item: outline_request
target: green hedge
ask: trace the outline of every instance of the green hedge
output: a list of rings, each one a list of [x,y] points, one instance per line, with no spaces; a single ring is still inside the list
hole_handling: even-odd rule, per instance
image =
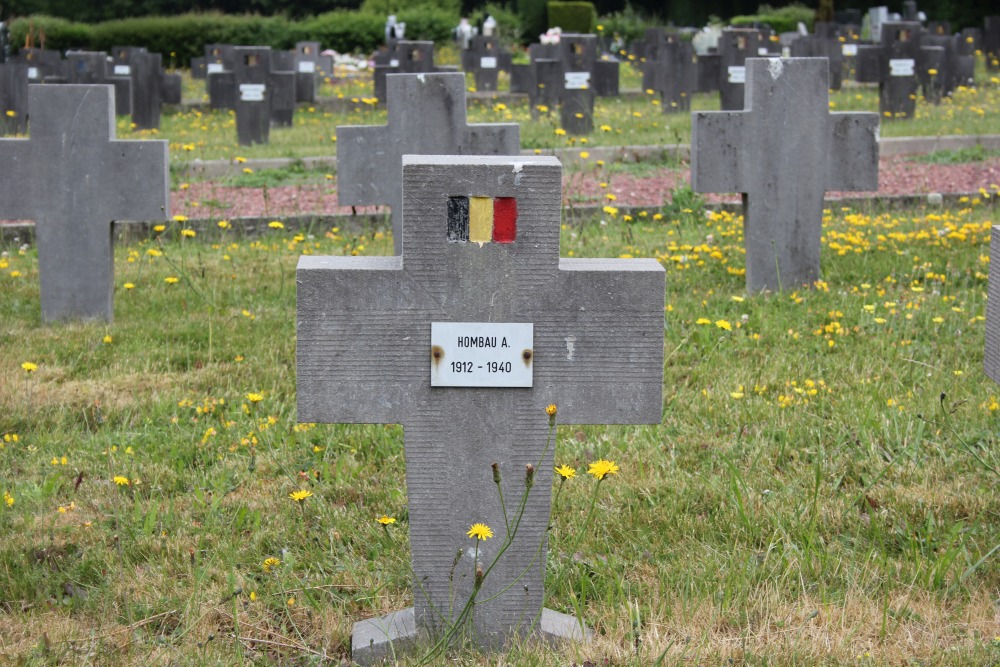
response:
[[[750,25],[756,23],[767,24],[777,33],[796,31],[799,22],[804,23],[811,32],[815,17],[815,10],[799,4],[794,4],[776,9],[764,4],[758,8],[758,13],[754,15],[736,16],[730,19],[730,24],[734,26]]]
[[[572,33],[591,34],[594,30],[596,15],[593,3],[582,1],[550,1],[548,5],[548,27],[561,27],[563,32]]]
[[[185,65],[191,57],[203,55],[203,45],[211,43],[269,46],[280,49],[290,49],[297,41],[316,40],[324,47],[343,52],[370,52],[383,43],[385,16],[340,10],[295,22],[282,17],[265,17],[254,15],[226,15],[215,13],[193,13],[170,17],[147,17],[110,21],[91,25],[45,16],[36,16],[15,20],[11,25],[11,43],[20,47],[31,25],[36,33],[44,31],[46,48],[59,50],[80,49],[107,51],[114,46],[136,45],[164,55],[166,61]],[[449,40],[458,18],[448,11],[424,5],[400,12],[397,18],[407,23],[406,35],[408,39],[421,39],[443,42]]]

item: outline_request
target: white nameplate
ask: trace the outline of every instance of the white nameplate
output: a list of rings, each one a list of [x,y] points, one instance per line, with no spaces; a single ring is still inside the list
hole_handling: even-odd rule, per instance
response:
[[[728,83],[745,84],[745,66],[728,66]]]
[[[264,95],[266,87],[265,84],[240,84],[239,88],[241,101],[252,102],[260,102],[264,100]]]
[[[890,59],[889,63],[890,67],[890,76],[914,76],[914,71],[915,63],[914,59]]]
[[[34,67],[29,67],[27,71],[28,71],[28,79],[35,80],[39,78],[38,68]]]
[[[858,53],[858,44],[842,44],[842,55],[850,57],[855,57]]]
[[[206,66],[206,72],[210,74],[211,73],[220,73],[224,72],[224,67],[222,63],[208,63]]]
[[[533,387],[533,323],[483,323],[431,322],[431,350],[430,359],[432,387]]]
[[[481,69],[497,69],[497,57],[481,57],[480,64]]]
[[[129,65],[114,65],[114,74],[121,76],[128,76],[132,73]]]
[[[767,47],[759,47],[758,50],[758,55],[761,56],[767,56],[769,52]]]
[[[565,72],[565,88],[569,90],[572,89],[585,89],[589,88],[590,78],[590,72]]]
[[[316,69],[316,63],[313,61],[300,61],[298,64],[298,72],[303,73],[311,74],[315,73]]]
[[[400,64],[398,59],[391,59],[389,63],[390,67],[399,67],[399,63]]]

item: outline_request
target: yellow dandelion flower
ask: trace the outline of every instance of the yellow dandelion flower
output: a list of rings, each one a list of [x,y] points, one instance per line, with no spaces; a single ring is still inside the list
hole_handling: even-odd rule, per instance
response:
[[[175,284],[179,282],[179,278],[175,276],[169,276],[165,278],[165,282],[169,284]]]
[[[184,222],[188,220],[187,216],[181,215],[174,215],[172,219],[175,221],[180,222]]]
[[[732,331],[732,327],[731,323],[723,319],[718,320],[714,324],[719,328],[728,331]]]
[[[284,227],[283,223],[282,223],[278,221],[272,221],[268,223],[268,226],[273,229],[283,229]]]
[[[267,573],[271,572],[273,568],[281,565],[281,561],[277,558],[273,557],[269,557],[265,559],[262,565],[262,569]]]
[[[217,224],[217,226],[221,229],[227,229],[231,227],[231,225],[229,221],[225,220],[220,220]]]
[[[187,228],[186,228],[181,231],[181,235],[184,237],[191,238],[196,236],[196,234],[195,230]]]
[[[590,464],[587,473],[595,477],[598,481],[602,481],[606,476],[616,474],[619,472],[619,468],[614,462],[609,460],[600,459],[597,461]]]
[[[264,397],[262,393],[258,393],[250,392],[245,395],[245,398],[252,403],[256,403],[262,401]]]
[[[566,135],[566,133],[565,129],[561,128],[557,128],[554,133],[558,136],[562,136]]]
[[[113,477],[114,483],[119,486],[127,486],[131,483],[128,477],[117,475]]]
[[[299,490],[290,493],[289,496],[291,499],[299,503],[303,502],[303,501],[314,494],[308,490]]]
[[[35,363],[26,361],[21,364],[21,368],[27,373],[31,373],[37,370],[38,367]]]
[[[129,282],[125,282],[123,286],[124,289],[129,290],[134,289],[135,287],[134,283]]]
[[[469,537],[484,541],[494,536],[492,530],[486,524],[480,523],[475,523],[470,528],[466,535]]]
[[[383,515],[383,516],[376,519],[379,524],[386,526],[396,523],[396,519],[387,515]]]
[[[576,469],[564,464],[559,466],[555,467],[555,471],[563,480],[571,479],[576,475]]]
[[[551,417],[556,416],[558,410],[556,404],[553,403],[548,405],[545,409],[546,414]]]
[[[15,499],[9,491],[5,490],[4,495],[4,501],[7,506],[10,507],[15,503]]]

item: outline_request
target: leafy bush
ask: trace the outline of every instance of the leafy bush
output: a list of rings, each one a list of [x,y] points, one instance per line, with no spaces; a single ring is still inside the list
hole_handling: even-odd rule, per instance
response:
[[[494,2],[488,2],[471,12],[468,17],[472,25],[479,25],[488,16],[492,16],[497,22],[496,34],[502,44],[509,46],[519,41],[522,34],[522,23],[521,16],[516,12],[511,10],[507,5]]]
[[[799,4],[794,4],[776,9],[768,5],[761,5],[756,15],[734,16],[729,23],[734,26],[744,26],[756,23],[769,25],[774,31],[778,33],[795,31],[799,22],[803,23],[812,31],[815,15],[815,10]]]
[[[86,24],[70,22],[64,19],[40,15],[28,18],[14,20],[10,26],[10,39],[11,47],[15,50],[25,45],[28,34],[30,29],[33,36],[33,46],[37,48],[44,44],[44,48],[60,50],[84,48],[90,44],[92,37],[92,27]]]
[[[588,34],[593,32],[595,24],[596,14],[593,3],[584,1],[558,1],[554,0],[548,3],[548,27],[560,27],[564,32]]]
[[[638,11],[630,4],[626,4],[626,9],[603,16],[598,19],[598,24],[602,26],[604,34],[617,35],[627,43],[644,38],[646,28],[663,26],[662,21],[648,17]]]
[[[516,0],[517,11],[521,18],[522,33],[521,38],[522,42],[526,44],[538,41],[540,35],[547,30],[547,9],[543,0]]]

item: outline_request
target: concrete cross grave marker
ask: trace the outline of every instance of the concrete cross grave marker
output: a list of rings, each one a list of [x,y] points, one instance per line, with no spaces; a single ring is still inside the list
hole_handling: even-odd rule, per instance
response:
[[[988,282],[988,296],[986,306],[986,322],[984,364],[984,373],[995,382],[1000,383],[1000,225],[995,225],[991,227],[990,246],[990,264]]]
[[[113,89],[106,85],[30,85],[29,90],[30,118],[29,139],[0,139],[0,161],[6,165],[0,184],[0,217],[35,220],[39,263],[42,316],[45,321],[78,319],[113,320],[113,220],[156,220],[168,217],[168,157],[166,141],[116,141]]]
[[[562,424],[613,424],[660,423],[662,412],[664,270],[652,259],[560,259],[561,164],[553,157],[406,156],[402,160],[404,254],[393,257],[300,257],[297,273],[297,393],[299,421],[332,423],[401,423],[404,431],[414,608],[354,625],[353,658],[364,665],[391,654],[423,632],[438,637],[454,621],[473,594],[476,566],[489,567],[506,537],[505,518],[490,465],[498,464],[507,516],[513,517],[526,489],[526,463],[537,467],[516,538],[484,581],[468,624],[483,647],[502,646],[506,640],[536,631],[545,636],[584,636],[577,619],[542,608],[553,462],[545,407],[555,403]],[[465,533],[477,521],[491,526],[497,538],[476,545]]]
[[[402,250],[401,215],[402,194],[400,165],[403,154],[510,155],[519,154],[519,125],[515,123],[505,124],[466,124],[465,77],[459,73],[425,73],[387,75],[388,117],[386,126],[341,126],[337,128],[338,144],[338,197],[341,205],[388,205],[391,210],[396,255]]]
[[[698,192],[743,192],[747,290],[752,292],[797,287],[817,281],[820,275],[820,242],[824,192],[828,189],[850,191],[878,189],[878,115],[873,113],[829,113],[828,66],[826,58],[747,59],[746,108],[743,112],[696,112],[692,117],[691,187]]]

